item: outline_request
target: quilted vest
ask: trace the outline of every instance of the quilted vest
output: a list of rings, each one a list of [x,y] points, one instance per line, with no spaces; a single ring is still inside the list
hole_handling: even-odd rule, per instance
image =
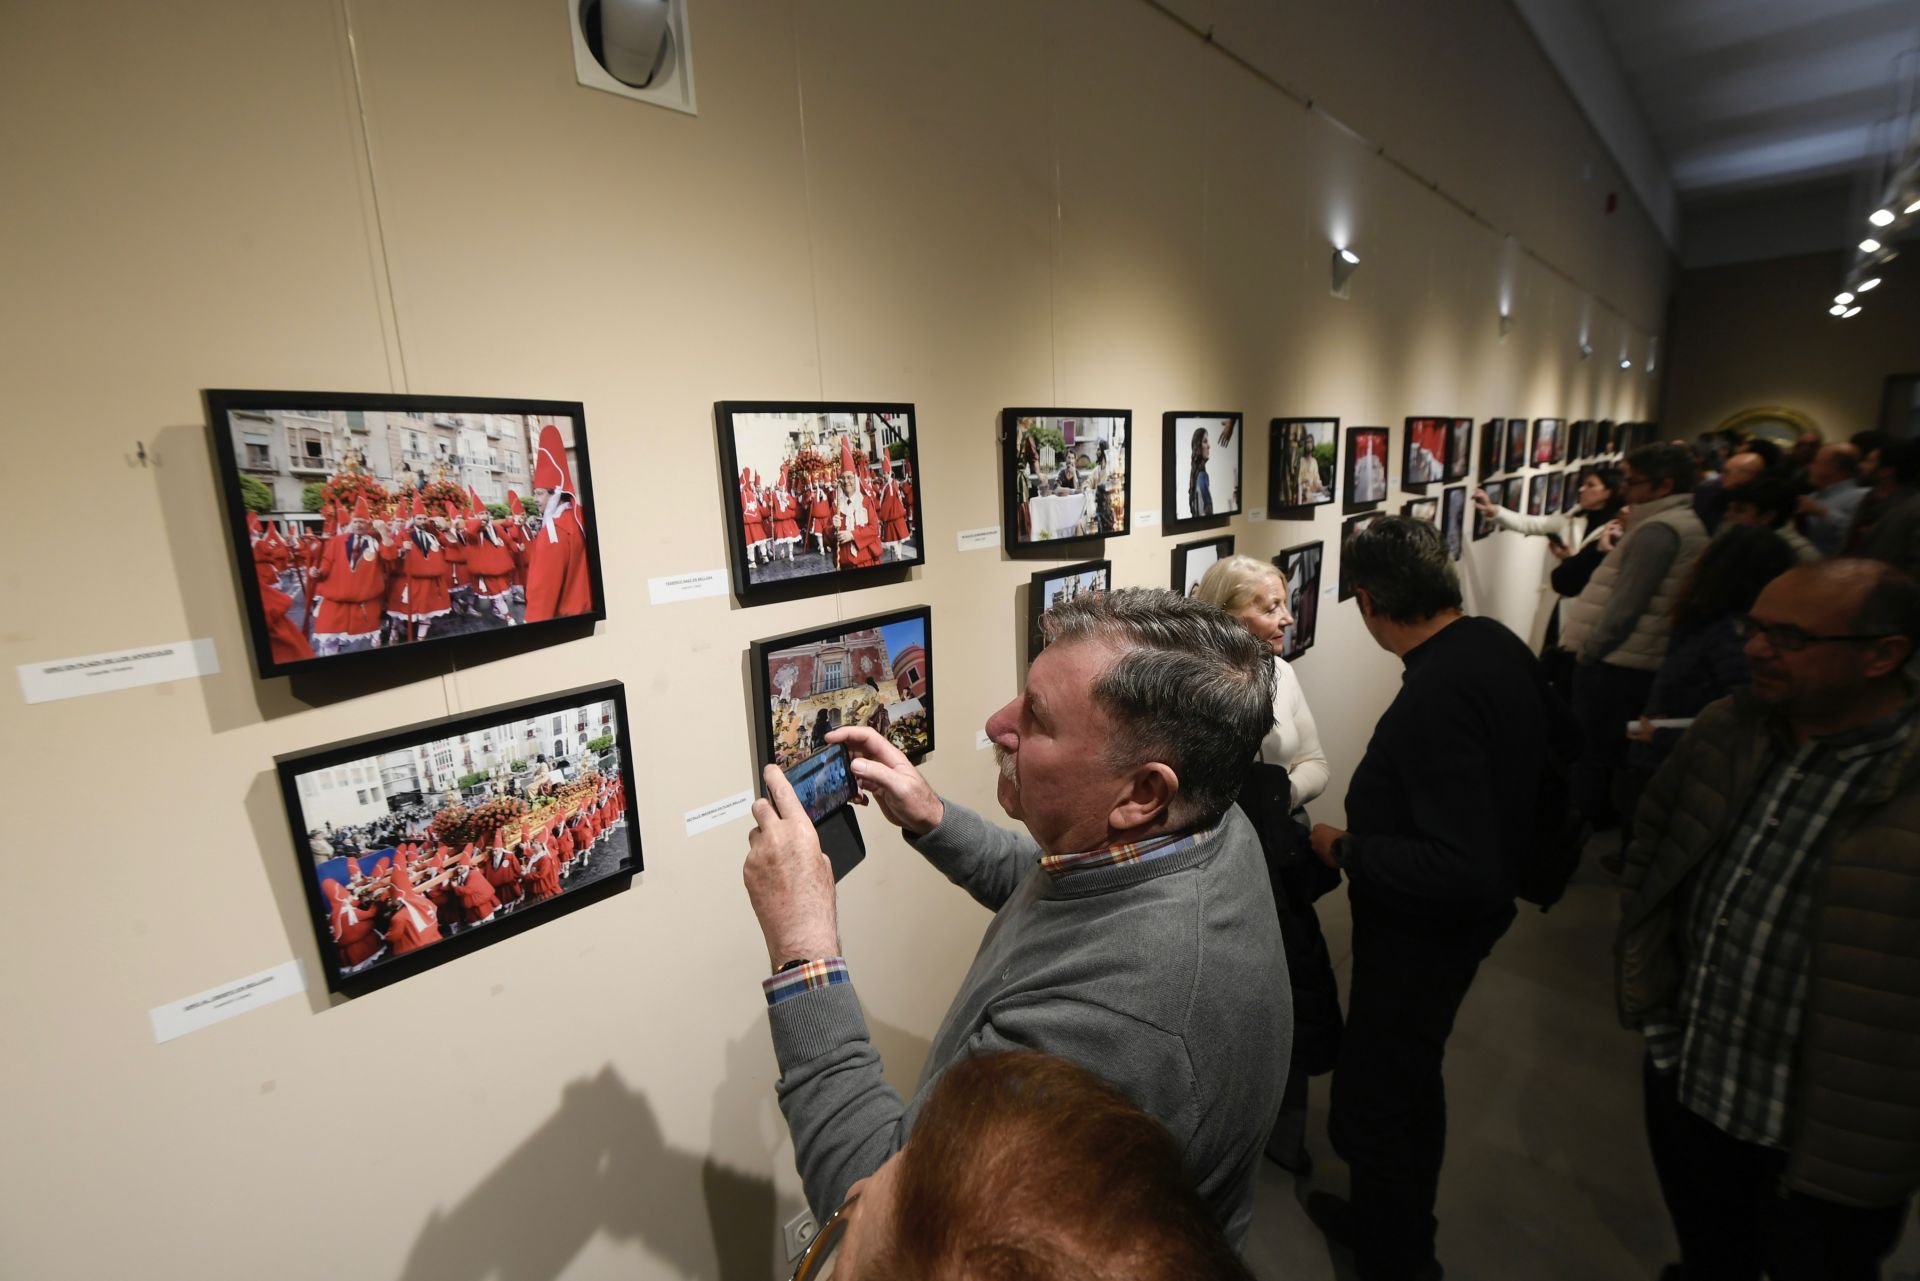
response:
[[[1604,558],[1579,596],[1561,604],[1561,645],[1578,653],[1604,612],[1617,579],[1623,554],[1646,527],[1657,524],[1672,529],[1678,536],[1679,548],[1664,578],[1624,641],[1601,660],[1621,667],[1651,671],[1657,670],[1666,652],[1672,606],[1694,562],[1710,541],[1704,526],[1692,510],[1692,494],[1678,494],[1632,507],[1624,536],[1613,552]]]

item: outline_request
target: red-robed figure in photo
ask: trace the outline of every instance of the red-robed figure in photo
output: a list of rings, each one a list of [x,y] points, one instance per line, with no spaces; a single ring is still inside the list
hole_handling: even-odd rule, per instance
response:
[[[337,947],[342,968],[350,968],[366,961],[378,953],[384,942],[375,931],[373,911],[357,902],[335,879],[327,878],[322,880],[322,887],[330,902],[329,924],[331,936]]]
[[[890,476],[883,485],[878,510],[882,528],[881,537],[884,542],[899,542],[909,538],[909,529],[906,517],[906,510],[899,485]]]
[[[544,830],[529,838],[523,847],[526,852],[522,878],[522,886],[528,902],[538,902],[560,893],[561,889],[558,863],[550,843],[551,832]]]
[[[809,533],[817,542],[817,550],[825,554],[831,534],[833,505],[829,491],[825,485],[816,485],[812,488],[809,509]]]
[[[460,903],[464,920],[471,924],[491,919],[499,905],[493,886],[482,870],[474,865],[473,856],[475,847],[470,843],[458,858],[454,878],[454,891]]]
[[[288,616],[294,602],[292,597],[278,587],[279,572],[276,565],[285,559],[286,549],[269,526],[267,532],[253,541],[253,552],[260,599],[266,622],[271,656],[275,662],[282,663],[314,658],[315,653],[302,631]]]
[[[433,904],[414,887],[406,860],[397,857],[390,871],[391,897],[395,911],[388,925],[387,942],[396,956],[403,955],[441,940],[436,909]]]
[[[534,479],[534,497],[541,512],[541,526],[531,539],[528,551],[525,621],[531,623],[590,612],[593,605],[584,527],[560,432],[551,423],[540,430]]]
[[[510,850],[504,847],[500,833],[496,831],[492,837],[483,873],[493,887],[497,899],[503,904],[511,905],[522,897],[520,882],[522,871],[520,862]]]
[[[398,601],[389,599],[388,612],[408,628],[409,639],[425,639],[434,620],[448,614],[451,608],[450,569],[445,546],[434,530],[421,499],[417,493],[412,504],[412,525],[392,544],[382,549],[382,557],[392,573],[402,579]]]
[[[513,623],[508,602],[515,565],[511,544],[484,510],[466,522],[466,561],[475,595],[497,617]]]
[[[513,556],[512,586],[524,589],[527,557],[529,542],[525,523],[527,514],[525,507],[516,492],[510,490],[507,497],[511,517],[505,524],[501,533]]]
[[[368,639],[378,644],[386,585],[386,572],[381,558],[382,540],[376,536],[365,497],[358,499],[347,529],[328,541],[310,587],[316,604],[314,638],[323,652],[330,652],[346,641]]]
[[[855,468],[851,447],[843,437],[838,499],[833,520],[834,537],[837,545],[837,562],[840,568],[855,568],[880,564],[882,558],[881,537],[876,511],[869,501]]]

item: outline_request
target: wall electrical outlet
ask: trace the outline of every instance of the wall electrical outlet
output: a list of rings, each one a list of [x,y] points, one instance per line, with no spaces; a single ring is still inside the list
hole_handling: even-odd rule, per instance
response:
[[[818,1226],[810,1211],[803,1211],[784,1224],[784,1240],[787,1260],[791,1262],[798,1258],[817,1234]]]

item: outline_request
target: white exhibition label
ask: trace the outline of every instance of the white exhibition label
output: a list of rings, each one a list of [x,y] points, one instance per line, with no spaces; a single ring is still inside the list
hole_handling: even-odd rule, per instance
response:
[[[723,568],[648,579],[648,587],[651,604],[658,605],[701,598],[724,595],[727,589],[727,571]]]
[[[957,546],[959,551],[963,552],[985,550],[998,546],[1001,539],[1001,532],[998,526],[959,531],[957,535]]]
[[[125,649],[118,651],[18,665],[17,670],[26,703],[35,703],[102,693],[219,673],[220,667],[213,640],[202,638]]]
[[[1257,507],[1250,510],[1248,514],[1250,519],[1254,521],[1261,521],[1266,519],[1267,515],[1267,509],[1263,507]]]
[[[984,730],[977,730],[975,739],[976,743],[976,750],[985,750],[992,746],[992,741]]]
[[[1136,512],[1135,519],[1140,527],[1156,526],[1160,523],[1161,515],[1160,509],[1144,509]]]
[[[156,1042],[162,1043],[280,1000],[297,995],[305,990],[304,976],[298,958],[275,967],[167,1005],[151,1008],[150,1015]]]
[[[749,790],[686,812],[685,817],[685,832],[690,836],[747,816],[751,809],[754,798],[753,792]]]

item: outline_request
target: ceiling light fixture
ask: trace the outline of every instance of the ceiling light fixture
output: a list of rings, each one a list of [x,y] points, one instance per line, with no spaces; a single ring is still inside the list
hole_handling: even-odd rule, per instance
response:
[[[1860,283],[1856,288],[1858,293],[1864,293],[1870,291],[1878,286],[1881,282],[1881,278],[1877,276]]]
[[[1829,314],[1835,316],[1841,316],[1845,314],[1847,309],[1845,304],[1837,302],[1829,308]]]
[[[1884,207],[1872,212],[1868,217],[1868,221],[1875,227],[1885,227],[1890,225],[1895,221],[1896,217],[1892,210]]]
[[[1855,299],[1855,295],[1851,292],[1847,292],[1843,291],[1835,296],[1834,301],[1837,304],[1851,304]]]
[[[1883,247],[1877,239],[1870,237],[1861,241],[1858,247],[1861,252],[1871,254],[1876,253]]]
[[[1907,214],[1912,214],[1920,211],[1920,199],[1916,199],[1906,207],[1903,212]]]
[[[1331,294],[1342,299],[1350,297],[1350,279],[1360,262],[1360,257],[1348,247],[1341,246],[1336,248],[1332,256],[1331,269]]]
[[[1854,305],[1843,312],[1843,318],[1851,318],[1861,312],[1862,308],[1858,305]]]

